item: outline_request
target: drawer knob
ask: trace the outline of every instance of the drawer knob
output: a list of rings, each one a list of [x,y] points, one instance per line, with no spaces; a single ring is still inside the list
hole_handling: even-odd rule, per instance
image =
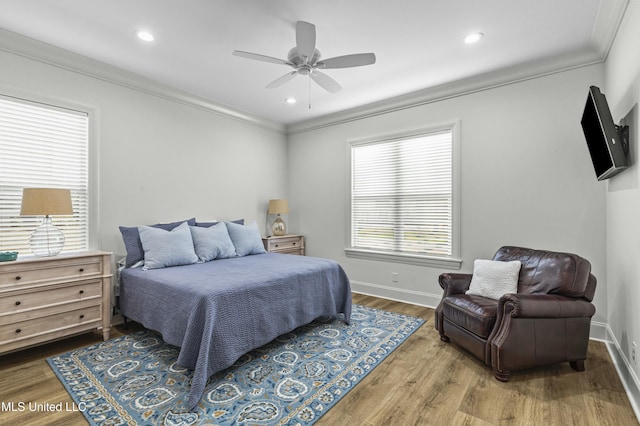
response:
[[[277,244],[274,246],[277,248],[280,246]]]
[[[78,317],[81,319],[85,318],[84,317],[84,314],[82,314]]]
[[[84,272],[84,268],[80,268],[79,271],[80,272]]]
[[[21,276],[16,276],[15,278],[16,280],[20,280],[21,278]]]
[[[79,290],[79,294],[84,294],[84,290]]]
[[[20,301],[16,301],[15,304],[17,306],[18,306],[22,303]]]
[[[294,247],[296,244],[296,242],[293,242]]]
[[[15,332],[16,334],[21,332],[22,330],[18,328],[18,330],[17,328]]]

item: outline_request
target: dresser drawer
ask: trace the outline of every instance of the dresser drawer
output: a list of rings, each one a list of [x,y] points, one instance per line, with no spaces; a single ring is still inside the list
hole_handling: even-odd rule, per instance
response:
[[[303,249],[301,248],[287,248],[289,249],[282,249],[284,250],[277,249],[279,250],[273,252],[283,254],[300,255],[304,255],[303,253]]]
[[[0,316],[37,309],[49,306],[102,297],[101,281],[97,280],[92,280],[88,281],[83,281],[69,285],[58,286],[54,288],[48,287],[35,292],[31,289],[27,290],[18,290],[6,293],[0,297]]]
[[[287,237],[285,238],[277,238],[277,240],[270,241],[270,249],[278,251],[286,251],[292,249],[296,249],[300,248],[301,244],[301,237]]]
[[[300,237],[292,237],[290,238],[278,238],[278,240],[273,242],[270,246],[277,250],[283,250],[296,249],[300,247]]]
[[[33,337],[83,325],[92,326],[101,321],[101,305],[83,307],[47,316],[23,320],[0,326],[0,344],[5,344],[24,339],[29,339]]]
[[[55,262],[47,261],[35,262],[27,264],[18,262],[14,264],[5,265],[0,272],[0,289],[28,284],[43,282],[52,282],[95,277],[102,275],[102,263],[100,257],[88,257],[86,258],[79,258],[58,260]]]

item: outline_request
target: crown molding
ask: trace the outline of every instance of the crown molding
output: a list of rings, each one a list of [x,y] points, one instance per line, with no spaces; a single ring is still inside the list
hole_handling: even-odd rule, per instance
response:
[[[602,59],[606,60],[609,52],[614,41],[630,0],[601,0],[600,6],[591,37],[591,43],[594,48]]]
[[[603,60],[594,50],[589,49],[582,52],[571,54],[560,55],[542,60],[518,65],[489,72],[403,95],[376,102],[359,107],[288,125],[287,134],[292,135],[359,120],[437,102],[516,83],[588,66],[603,62]]]
[[[230,118],[246,122],[283,134],[292,135],[436,102],[515,83],[604,62],[608,55],[630,0],[602,0],[591,37],[590,45],[581,51],[492,71],[479,75],[383,100],[358,107],[287,125],[262,118],[200,96],[165,85],[131,72],[0,28],[0,50],[11,53],[152,95],[209,111]]]
[[[0,29],[0,50],[73,72],[84,75],[154,96],[194,107],[218,114],[225,117],[245,122],[280,133],[286,134],[286,125],[264,119],[197,95],[162,84],[150,79],[91,58],[32,39],[4,29]]]

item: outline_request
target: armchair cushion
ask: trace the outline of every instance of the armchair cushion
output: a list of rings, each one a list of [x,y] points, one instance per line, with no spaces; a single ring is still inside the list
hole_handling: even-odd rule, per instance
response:
[[[485,339],[489,336],[495,325],[497,315],[498,303],[497,301],[483,297],[465,294],[461,294],[444,298],[442,302],[442,307],[444,316],[447,320],[476,335]]]
[[[466,292],[467,295],[472,295],[481,296],[496,300],[500,299],[501,296],[508,293],[516,293],[521,265],[520,260],[504,261],[498,261],[478,259],[474,263],[474,267],[473,274],[469,288]]]

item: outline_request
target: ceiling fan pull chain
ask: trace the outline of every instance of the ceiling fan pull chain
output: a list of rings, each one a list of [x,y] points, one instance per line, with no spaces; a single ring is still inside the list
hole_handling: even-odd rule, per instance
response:
[[[308,93],[309,91],[308,98],[308,109],[311,109],[311,78],[309,73],[308,84]]]

